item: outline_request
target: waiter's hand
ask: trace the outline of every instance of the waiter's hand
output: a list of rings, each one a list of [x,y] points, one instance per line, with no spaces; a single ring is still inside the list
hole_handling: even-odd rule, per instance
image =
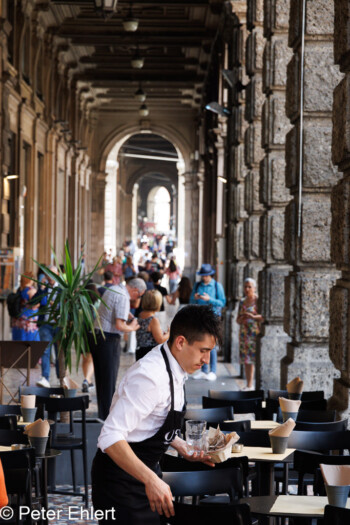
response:
[[[160,515],[164,514],[168,518],[175,515],[172,498],[171,488],[155,474],[151,478],[145,485],[145,491],[149,501],[151,509],[153,512],[157,511]]]
[[[193,462],[197,461],[202,462],[209,466],[213,467],[216,465],[212,461],[211,456],[202,451],[200,453],[188,454],[187,445],[185,441],[177,436],[171,444],[171,446],[177,450],[179,454],[189,461]]]

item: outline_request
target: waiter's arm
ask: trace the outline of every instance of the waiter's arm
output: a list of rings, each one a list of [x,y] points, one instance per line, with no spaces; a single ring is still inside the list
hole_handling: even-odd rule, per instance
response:
[[[137,457],[129,445],[125,440],[120,440],[104,450],[112,460],[121,468],[129,474],[134,477],[145,485],[145,491],[150,503],[151,511],[156,511],[160,514],[164,513],[167,518],[174,514],[174,509],[172,499],[172,494],[169,486],[164,482]]]

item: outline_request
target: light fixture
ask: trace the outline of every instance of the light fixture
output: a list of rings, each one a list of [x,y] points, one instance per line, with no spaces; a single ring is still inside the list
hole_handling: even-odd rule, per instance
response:
[[[15,174],[8,174],[7,176],[6,174],[4,178],[8,180],[11,180],[19,178],[19,175]]]
[[[108,18],[113,15],[113,14],[116,10],[118,0],[94,0],[95,6],[96,11],[101,14],[104,18]]]
[[[226,117],[230,116],[231,114],[230,110],[222,106],[217,102],[210,102],[205,106],[205,110],[206,109],[221,116]]]
[[[130,5],[128,15],[123,21],[123,27],[125,31],[130,32],[134,32],[138,29],[139,21],[139,20],[134,17],[131,4]]]
[[[139,88],[134,94],[135,99],[142,103],[143,102],[146,100],[146,94],[143,90],[140,84]]]
[[[234,72],[231,70],[228,69],[224,69],[221,71],[222,75],[230,87],[233,88],[235,81]]]
[[[142,104],[140,108],[139,109],[139,114],[140,116],[145,117],[149,115],[149,110],[147,106],[145,105],[147,104]]]
[[[218,181],[219,179],[222,183],[226,184],[227,183],[227,179],[221,176],[218,176]]]
[[[135,53],[131,61],[132,68],[137,69],[142,69],[144,65],[144,57],[141,56],[140,53],[138,46]]]

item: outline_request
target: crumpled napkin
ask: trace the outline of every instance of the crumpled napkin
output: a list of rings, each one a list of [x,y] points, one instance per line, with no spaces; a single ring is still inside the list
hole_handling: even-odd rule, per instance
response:
[[[288,393],[292,393],[301,394],[302,392],[304,383],[303,382],[299,376],[297,376],[289,382],[286,386]]]
[[[45,420],[39,419],[34,422],[30,424],[25,426],[24,434],[26,434],[31,437],[47,437],[49,433],[50,429],[49,421]]]
[[[336,486],[345,486],[350,485],[350,465],[334,465],[320,464],[320,468],[324,479],[325,485]]]
[[[286,422],[275,428],[270,430],[269,435],[281,437],[289,437],[289,436],[292,432],[296,424],[294,420],[290,417]]]
[[[63,380],[63,388],[68,389],[78,389],[79,387],[78,383],[71,379],[72,378],[65,377]]]
[[[232,446],[239,440],[239,436],[236,432],[232,432],[228,434],[221,432],[218,425],[217,429],[210,427],[208,431],[208,444],[209,448],[208,452],[211,457],[211,459],[214,463],[218,463],[222,462],[226,460],[231,456]]]

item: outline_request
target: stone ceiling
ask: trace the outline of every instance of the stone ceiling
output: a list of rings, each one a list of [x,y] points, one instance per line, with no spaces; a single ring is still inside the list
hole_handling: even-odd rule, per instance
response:
[[[124,112],[137,111],[141,103],[134,98],[135,91],[141,86],[147,94],[146,104],[151,111],[156,110],[174,112],[181,110],[196,113],[201,104],[201,95],[210,59],[211,48],[218,30],[219,18],[224,0],[191,0],[187,1],[175,0],[139,0],[131,2],[124,0],[118,0],[117,10],[112,17],[106,20],[95,11],[93,0],[50,0],[45,15],[45,22],[55,31],[56,39],[68,46],[63,48],[64,62],[70,69],[69,74],[86,96],[92,97],[94,108],[98,107],[99,112]],[[139,28],[135,33],[125,32],[122,22],[128,15],[131,4],[133,14],[139,21]],[[137,50],[145,59],[143,69],[132,69],[131,60]]]

